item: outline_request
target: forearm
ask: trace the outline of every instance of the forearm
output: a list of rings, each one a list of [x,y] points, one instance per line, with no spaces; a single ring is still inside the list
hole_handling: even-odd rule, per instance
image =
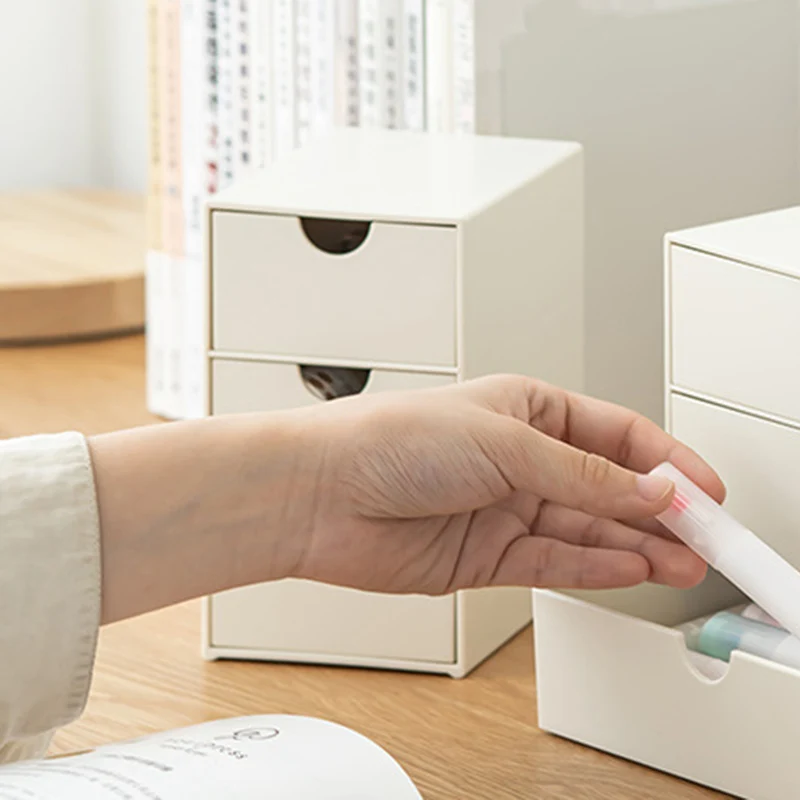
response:
[[[290,413],[270,416],[252,415],[171,423],[92,437],[89,442],[95,476],[100,517],[102,565],[102,622],[107,623],[229,588],[286,577],[299,555],[292,534],[299,521],[292,518],[292,510],[307,505],[314,479],[299,443],[303,431],[296,415]]]

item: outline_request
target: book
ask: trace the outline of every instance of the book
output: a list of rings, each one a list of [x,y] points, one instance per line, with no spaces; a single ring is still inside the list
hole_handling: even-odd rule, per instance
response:
[[[425,37],[426,63],[426,114],[427,130],[434,133],[450,133],[454,131],[453,108],[453,0],[426,0]]]
[[[422,131],[426,129],[425,112],[425,48],[424,19],[425,5],[424,0],[403,0],[401,36],[401,52],[400,85],[402,117],[401,128],[414,131]]]
[[[265,797],[304,800],[338,800],[347,796],[348,800],[421,800],[420,794],[405,771],[391,755],[368,738],[344,726],[313,718],[285,715],[256,715],[214,721],[140,737],[127,742],[104,745],[88,752],[54,758],[0,765],[0,798],[7,800],[152,800],[260,800]]]
[[[323,134],[334,127],[335,91],[336,4],[331,0],[310,0],[310,46],[311,63],[310,76],[312,109],[311,114],[311,134],[315,136]]]
[[[219,0],[217,16],[218,70],[219,173],[218,188],[223,189],[230,185],[235,178],[236,156],[235,82],[234,75],[235,64],[233,52],[234,44],[234,4],[238,0]]]
[[[219,185],[219,157],[220,153],[219,130],[220,105],[219,90],[219,8],[220,0],[203,0],[204,7],[203,20],[202,69],[202,90],[203,96],[201,101],[202,115],[204,169],[204,196],[217,192]]]
[[[402,107],[401,65],[403,0],[381,0],[380,5],[378,49],[379,53],[380,84],[378,89],[383,93],[379,104],[381,117],[380,122],[381,128],[394,129],[402,127],[403,114]]]
[[[335,69],[334,86],[334,125],[341,127],[355,127],[359,125],[359,51],[358,28],[358,10],[359,0],[336,0],[336,28],[334,48]]]
[[[251,35],[251,63],[250,72],[251,124],[252,138],[251,147],[253,168],[260,169],[271,163],[273,156],[273,116],[274,96],[271,87],[273,29],[273,9],[272,0],[252,0],[250,29]]]
[[[279,158],[295,148],[295,93],[294,0],[273,0],[274,6],[273,29],[273,84],[272,91],[275,105],[274,126],[274,158]]]
[[[202,311],[204,307],[202,263],[204,222],[204,204],[207,193],[207,157],[208,127],[212,120],[207,104],[209,96],[213,97],[216,87],[209,84],[209,60],[214,58],[213,33],[216,22],[216,0],[182,0],[180,52],[181,70],[181,116],[184,240],[184,258],[176,260],[173,269],[180,272],[181,278],[178,285],[181,295],[176,301],[180,310],[179,317],[182,328],[180,339],[182,377],[179,404],[173,417],[194,418],[202,416],[204,409],[202,376],[204,348],[204,332]]]
[[[453,62],[453,128],[456,132],[470,134],[475,132],[475,117],[476,113],[475,94],[475,51],[474,22],[474,0],[453,0],[453,48],[452,52]]]
[[[250,52],[251,40],[250,29],[252,0],[233,0],[231,12],[232,42],[233,124],[234,128],[233,149],[234,167],[233,180],[245,177],[252,170],[251,105],[251,56]]]
[[[183,163],[181,128],[181,0],[160,0],[161,18],[160,55],[164,72],[162,99],[162,114],[163,212],[163,266],[166,273],[166,313],[163,321],[166,352],[166,414],[171,417],[183,416],[182,400],[183,386],[183,261],[185,253],[183,194]]]
[[[382,73],[380,53],[380,5],[378,0],[359,0],[358,9],[358,52],[359,74],[359,127],[371,128],[380,127],[382,122]]]
[[[164,71],[161,64],[161,17],[160,0],[148,0],[147,10],[148,62],[148,154],[146,216],[147,235],[145,273],[146,379],[146,403],[152,413],[163,415],[167,411],[166,380],[166,352],[165,331],[167,287],[163,262],[163,207],[162,120]]]
[[[202,230],[203,202],[205,197],[203,164],[204,160],[203,63],[204,8],[205,0],[182,0],[180,17],[181,29],[180,45],[181,127],[182,194],[184,235],[184,251],[187,257],[199,258],[202,251]]]
[[[311,134],[312,118],[312,75],[311,0],[295,0],[294,7],[294,85],[295,107],[295,146],[301,146],[306,143]]]

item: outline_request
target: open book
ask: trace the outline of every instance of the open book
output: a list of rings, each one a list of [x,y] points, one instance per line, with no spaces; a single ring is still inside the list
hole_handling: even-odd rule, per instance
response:
[[[365,737],[339,725],[313,718],[277,715],[266,715],[214,721],[187,728],[173,730],[71,756],[11,764],[0,767],[0,799],[5,800],[217,800],[378,800],[422,800],[409,777],[387,752]]]

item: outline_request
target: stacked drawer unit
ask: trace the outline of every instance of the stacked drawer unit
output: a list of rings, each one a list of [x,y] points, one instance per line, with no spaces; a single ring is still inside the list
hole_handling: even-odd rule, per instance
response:
[[[540,726],[547,730],[749,800],[784,800],[797,795],[800,777],[796,753],[800,732],[800,672],[735,651],[724,677],[714,683],[696,672],[688,659],[682,635],[671,627],[747,599],[713,571],[699,588],[684,592],[653,586],[597,594],[534,592]],[[790,208],[675,233],[667,237],[665,254],[666,336],[666,415],[668,431],[695,449],[719,471],[728,489],[727,510],[800,569],[800,495],[796,469],[800,455],[800,208]]]
[[[312,405],[341,395],[443,386],[493,372],[522,372],[577,390],[583,382],[583,180],[581,147],[571,143],[349,129],[337,131],[302,148],[256,176],[210,199],[207,218],[208,336],[208,414],[280,410]],[[206,599],[203,648],[207,657],[319,663],[424,671],[461,677],[531,621],[530,592],[522,589],[483,590],[438,597],[380,595],[292,580],[234,590]]]

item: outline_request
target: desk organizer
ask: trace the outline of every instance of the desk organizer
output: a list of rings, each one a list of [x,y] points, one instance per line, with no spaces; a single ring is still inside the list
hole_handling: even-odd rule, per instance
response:
[[[800,739],[800,672],[736,651],[723,677],[715,682],[701,677],[689,663],[682,635],[669,627],[743,602],[744,598],[718,574],[712,572],[701,586],[686,592],[651,586],[599,594],[534,591],[534,620],[540,727],[549,731],[748,800],[787,800],[800,794],[797,746]],[[728,488],[727,509],[791,563],[800,568],[800,495],[796,470],[800,459],[800,224],[800,208],[791,208],[672,234],[666,239],[666,420],[671,433],[694,448],[719,471]]]
[[[213,197],[208,208],[207,268],[209,281],[208,414],[223,414],[304,407],[351,394],[441,386],[495,372],[522,372],[572,389],[583,386],[583,176],[581,147],[571,143],[349,129],[337,131],[296,151],[253,178]],[[290,580],[238,589],[206,599],[203,648],[207,657],[319,663],[423,671],[461,677],[531,621],[529,590],[489,589],[439,597],[383,595]]]

